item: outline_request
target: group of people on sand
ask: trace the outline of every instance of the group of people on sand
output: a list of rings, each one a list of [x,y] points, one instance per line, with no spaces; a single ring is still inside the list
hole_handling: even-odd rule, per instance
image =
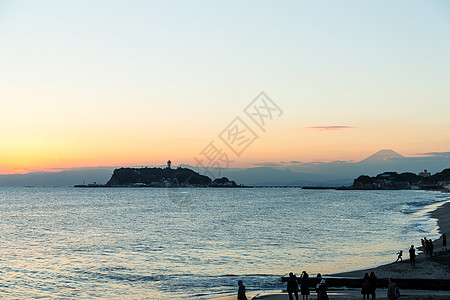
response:
[[[422,248],[423,248],[425,255],[430,255],[430,257],[432,257],[434,252],[434,245],[432,240],[425,237],[423,238],[425,239],[421,239]],[[416,260],[416,250],[412,244],[409,250],[409,254],[410,262],[411,266],[415,266]],[[447,250],[447,244],[446,235],[442,233],[442,250]],[[402,261],[403,252],[401,249],[397,254],[397,260],[394,262]]]
[[[421,243],[425,253],[427,255],[433,256],[434,246],[433,241],[431,239],[427,239],[425,236],[424,239],[421,239]]]
[[[300,293],[303,297],[303,300],[308,300],[308,296],[310,295],[310,283],[309,274],[304,270],[299,278],[291,272],[287,281],[287,291],[289,296],[289,300],[293,300],[293,296],[295,296],[295,299],[298,300],[299,290],[299,283],[300,285]],[[318,272],[316,279],[316,283],[315,288],[317,295],[317,300],[329,300],[326,290],[327,290],[327,286],[324,278]],[[242,280],[238,280],[238,293],[237,300],[247,300],[245,293],[245,287],[243,284]]]
[[[307,272],[304,270],[299,278],[291,272],[287,281],[287,291],[289,296],[289,300],[293,300],[293,296],[298,300],[299,289],[298,285],[300,284],[300,293],[303,297],[303,300],[307,300],[310,293],[310,280]],[[361,293],[363,295],[363,299],[369,299],[369,295],[372,299],[376,299],[377,278],[372,270],[370,274],[366,273],[363,279],[363,283]],[[327,292],[327,285],[325,279],[318,272],[315,282],[315,290],[317,294],[317,300],[329,300]],[[389,279],[387,294],[389,300],[397,300],[400,296],[398,285],[394,282],[392,278]],[[241,279],[237,282],[239,287],[237,300],[247,300],[245,293],[245,287]]]
[[[363,294],[363,299],[369,299],[369,296],[371,296],[371,299],[376,299],[377,278],[373,270],[370,274],[370,276],[367,272],[363,278],[363,283],[361,291],[362,296]],[[389,280],[387,294],[389,300],[395,300],[399,298],[400,294],[398,286],[391,277]]]
[[[434,250],[434,245],[432,240],[430,239],[427,240],[427,239],[425,236],[424,239],[421,239],[421,243],[424,250],[424,253],[427,255],[433,256]],[[442,234],[442,250],[447,250],[447,244],[446,233]]]
[[[300,283],[300,293],[303,297],[303,300],[307,300],[310,293],[310,280],[307,272],[304,270],[299,278],[291,272],[287,282],[287,291],[289,295],[289,300],[293,300],[293,296],[298,300],[299,288]],[[377,278],[373,271],[370,274],[366,273],[363,279],[363,283],[361,293],[363,295],[363,299],[369,299],[369,295],[372,299],[376,299]],[[327,293],[327,286],[324,278],[318,272],[316,279],[315,286],[315,290],[317,294],[317,300],[329,300]],[[400,297],[398,286],[390,277],[387,294],[389,300],[394,300]],[[432,240],[425,237],[421,241],[424,252],[427,255],[433,256],[434,245]],[[238,282],[238,295],[237,300],[247,300],[245,287],[241,279]],[[408,252],[411,266],[415,266],[416,260],[416,250],[412,244]],[[442,249],[447,251],[447,244],[446,235],[442,234]],[[396,262],[402,261],[403,252],[401,249],[397,254],[398,256]]]
[[[361,291],[362,296],[363,294],[363,299],[366,299],[366,295],[368,300],[370,294],[374,300],[376,297],[376,288],[377,278],[374,273],[373,270],[370,274],[370,276],[367,272],[363,278],[363,283]]]
[[[289,300],[293,300],[293,296],[295,296],[295,299],[298,300],[298,294],[299,290],[298,286],[300,283],[300,293],[304,299],[302,300],[307,300],[310,293],[310,282],[308,273],[304,270],[299,278],[291,272],[288,279],[287,286],[287,291],[289,295]],[[317,294],[317,300],[327,300],[329,299],[326,291],[327,287],[325,280],[318,272],[316,279],[315,289]]]

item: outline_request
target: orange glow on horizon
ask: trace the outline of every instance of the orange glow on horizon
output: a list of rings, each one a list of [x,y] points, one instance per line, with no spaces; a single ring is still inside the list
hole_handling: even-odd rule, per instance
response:
[[[67,169],[104,166],[108,167],[164,165],[169,158],[174,166],[182,164],[197,165],[194,159],[212,140],[222,151],[227,153],[232,162],[230,168],[244,168],[267,162],[296,161],[306,162],[359,161],[382,149],[391,149],[405,156],[415,156],[427,152],[447,152],[450,141],[443,139],[446,127],[436,126],[400,126],[396,124],[391,125],[342,128],[327,130],[304,127],[292,127],[288,130],[280,124],[263,133],[238,157],[214,134],[209,135],[205,134],[195,138],[185,137],[183,133],[169,134],[153,134],[146,137],[140,132],[125,134],[91,132],[71,134],[70,137],[54,132],[41,140],[35,139],[32,135],[11,139],[9,144],[5,146],[0,156],[0,174],[21,174],[42,171],[54,172]]]

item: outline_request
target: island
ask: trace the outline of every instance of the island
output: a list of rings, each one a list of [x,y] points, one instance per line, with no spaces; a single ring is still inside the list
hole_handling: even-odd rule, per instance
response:
[[[105,184],[101,184],[75,185],[75,187],[243,187],[225,177],[219,178],[213,180],[206,175],[202,175],[188,168],[179,167],[177,168],[171,168],[169,161],[167,168],[150,167],[134,168],[126,167],[115,169],[109,181]]]

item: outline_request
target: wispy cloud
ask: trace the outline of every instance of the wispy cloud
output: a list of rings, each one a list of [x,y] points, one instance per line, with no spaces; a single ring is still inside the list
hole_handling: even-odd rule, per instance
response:
[[[319,164],[323,162],[304,162],[293,160],[292,161],[288,161],[270,162],[265,162],[257,163],[253,164],[256,166],[260,166],[279,167],[299,166],[314,164]]]
[[[283,167],[298,166],[302,166],[304,163],[300,161],[282,161],[278,162],[267,162],[255,163],[254,166],[265,167]]]
[[[356,128],[356,127],[341,125],[332,125],[330,126],[317,126],[305,127],[308,129],[312,129],[321,131],[338,130],[349,129]]]
[[[280,161],[280,164],[287,165],[300,165],[303,163],[300,161]]]
[[[430,152],[426,153],[420,153],[419,155],[427,156],[432,157],[439,157],[450,158],[450,152]]]
[[[260,163],[256,163],[253,165],[260,167],[281,167],[285,165],[279,163],[273,162],[262,162]]]
[[[302,166],[314,166],[318,165],[325,164],[325,162],[318,161],[314,161],[312,162],[307,162],[302,164]]]
[[[353,162],[354,161],[348,161],[338,160],[330,162],[317,161],[307,162],[296,161],[291,161],[269,162],[267,162],[255,163],[254,166],[261,167],[297,167],[308,168],[315,167],[323,165],[340,165]]]

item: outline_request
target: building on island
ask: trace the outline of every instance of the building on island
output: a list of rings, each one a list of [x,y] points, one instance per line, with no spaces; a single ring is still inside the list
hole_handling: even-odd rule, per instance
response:
[[[425,169],[424,171],[419,173],[418,176],[423,177],[430,177],[431,175],[432,174]]]
[[[171,162],[169,159],[167,162],[167,168],[170,169],[171,169]]]

